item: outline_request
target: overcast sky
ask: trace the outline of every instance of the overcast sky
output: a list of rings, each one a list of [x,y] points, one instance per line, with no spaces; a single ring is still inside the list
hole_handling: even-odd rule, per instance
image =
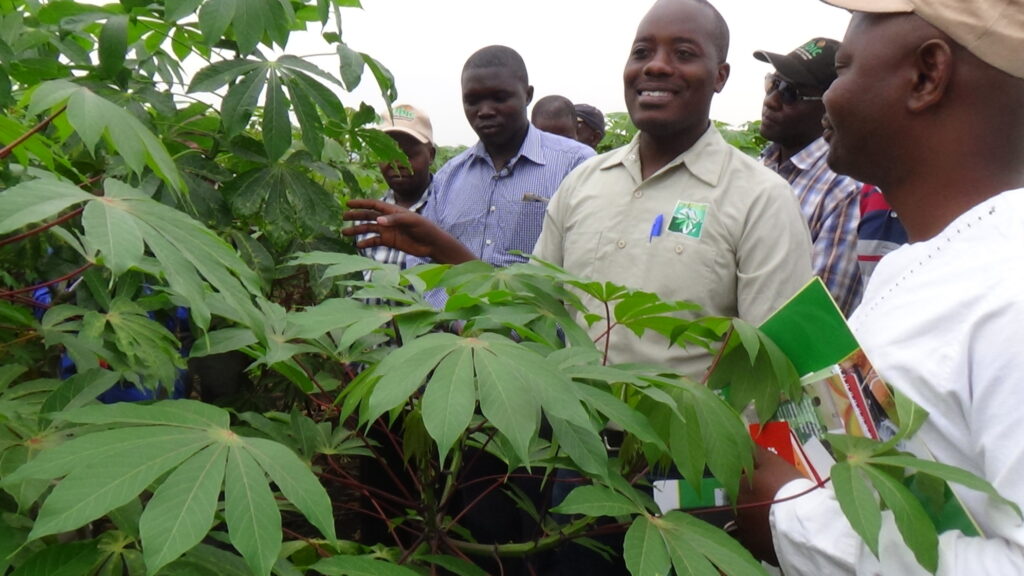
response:
[[[506,44],[523,55],[537,99],[550,94],[564,95],[573,101],[592,104],[606,112],[623,110],[622,69],[639,21],[653,2],[643,0],[362,0],[363,9],[343,9],[343,40],[354,49],[374,56],[395,73],[399,103],[409,103],[425,109],[431,115],[437,143],[445,145],[471,144],[477,140],[463,116],[460,97],[460,71],[468,55],[489,44]],[[736,124],[759,118],[764,75],[771,67],[752,58],[751,53],[758,48],[786,54],[812,37],[825,36],[841,40],[849,18],[848,13],[813,0],[718,0],[714,2],[730,25],[732,39],[729,57],[733,72],[723,92],[716,97],[712,107],[712,118]],[[368,72],[356,93],[342,97],[348,106],[357,106],[361,100],[383,110],[383,102]],[[316,58],[317,64],[337,75],[337,58]],[[298,43],[288,46],[288,52],[302,56],[307,47]]]

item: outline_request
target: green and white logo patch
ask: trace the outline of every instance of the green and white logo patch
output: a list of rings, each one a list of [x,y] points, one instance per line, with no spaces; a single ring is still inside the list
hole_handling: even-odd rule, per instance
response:
[[[702,232],[709,204],[679,201],[674,209],[672,217],[668,227],[669,231],[686,235],[696,239],[701,237]]]

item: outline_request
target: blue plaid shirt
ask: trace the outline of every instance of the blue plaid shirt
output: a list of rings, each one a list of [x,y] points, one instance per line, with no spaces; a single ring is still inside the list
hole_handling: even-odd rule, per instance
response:
[[[430,200],[422,213],[465,245],[480,259],[497,266],[506,266],[527,260],[523,256],[511,255],[511,250],[531,254],[540,234],[548,202],[565,176],[594,153],[592,149],[575,141],[541,131],[531,125],[519,151],[500,172],[496,172],[493,163],[481,142],[446,163],[435,176]],[[410,256],[407,263],[411,267],[419,262]]]
[[[849,177],[837,174],[828,167],[826,160],[829,147],[823,138],[819,138],[786,161],[779,164],[780,152],[778,145],[774,144],[766,148],[762,156],[763,163],[788,181],[796,194],[803,214],[807,221],[813,245],[812,264],[814,274],[820,277],[847,318],[860,302],[863,292],[863,284],[857,258],[857,231],[860,217],[859,196],[861,184]]]

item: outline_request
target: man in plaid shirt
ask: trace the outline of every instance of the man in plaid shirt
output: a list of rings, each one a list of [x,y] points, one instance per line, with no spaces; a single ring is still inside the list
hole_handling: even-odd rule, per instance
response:
[[[424,111],[409,105],[394,106],[392,115],[386,115],[378,128],[392,137],[408,158],[408,165],[400,163],[380,163],[380,170],[390,189],[381,200],[394,204],[420,214],[429,199],[427,192],[432,182],[431,168],[436,151],[432,135],[432,127],[429,117]],[[405,269],[406,254],[399,250],[382,245],[358,249],[359,254],[381,263],[395,264]],[[375,234],[370,233],[357,236],[358,242]]]
[[[764,165],[775,171],[789,182],[796,194],[809,228],[813,245],[813,270],[822,280],[845,315],[849,316],[860,302],[863,291],[863,284],[857,260],[857,232],[859,220],[859,182],[831,171],[826,162],[829,146],[822,137],[824,108],[821,97],[836,77],[834,65],[839,42],[825,38],[814,38],[786,55],[760,51],[754,53],[754,58],[774,65],[775,71],[766,75],[760,134],[773,143],[761,155]]]

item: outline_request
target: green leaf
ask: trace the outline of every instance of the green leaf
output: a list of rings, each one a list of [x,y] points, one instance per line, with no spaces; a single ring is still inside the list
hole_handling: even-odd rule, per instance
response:
[[[232,28],[241,54],[249,54],[253,52],[263,36],[268,26],[273,20],[274,16],[268,9],[268,3],[264,0],[237,0]]]
[[[100,69],[107,76],[114,76],[124,65],[126,53],[128,49],[127,31],[128,25],[128,15],[114,15],[107,19],[99,34],[99,47]]]
[[[608,465],[608,455],[607,450],[597,430],[588,422],[584,426],[550,414],[548,420],[552,427],[553,439],[557,442],[560,449],[567,453],[578,467],[592,477],[602,479],[607,475]]]
[[[488,576],[486,572],[474,564],[460,558],[453,556],[428,555],[416,556],[416,560],[427,562],[438,566],[458,576]]]
[[[329,576],[419,576],[417,572],[405,567],[374,559],[370,557],[344,556],[335,556],[320,561],[313,565],[312,569],[322,574]]]
[[[898,419],[899,432],[896,437],[900,439],[913,437],[923,424],[928,416],[928,412],[909,399],[905,394],[894,388],[890,388],[895,399]]]
[[[342,42],[337,47],[340,65],[340,73],[342,81],[346,90],[350,92],[354,90],[360,83],[365,65],[362,54],[355,51]]]
[[[684,418],[669,416],[669,432],[672,460],[683,476],[697,493],[701,492],[707,457],[701,431],[701,425],[696,406],[685,402],[680,408]]]
[[[79,576],[87,573],[100,561],[102,552],[97,548],[95,540],[76,542],[60,543],[48,546],[35,553],[13,572],[10,576]]]
[[[70,184],[56,180],[38,179],[16,185],[0,193],[0,234],[9,233],[24,226],[56,215],[70,206],[95,199],[95,197]]]
[[[193,15],[200,6],[203,0],[165,0],[164,21],[168,23],[175,22],[179,20]]]
[[[760,563],[736,540],[720,529],[693,516],[679,511],[671,511],[663,517],[658,525],[661,529],[666,542],[684,540],[698,550],[720,570],[727,576],[765,576],[765,572]]]
[[[220,354],[245,348],[257,343],[257,339],[250,329],[237,327],[233,327],[210,332],[197,339],[190,352],[190,358],[197,358]]]
[[[536,436],[539,427],[540,415],[540,401],[532,386],[530,371],[531,366],[524,366],[502,355],[498,355],[486,349],[478,349],[474,358],[479,392],[479,402],[482,413],[510,442],[517,456],[524,463],[529,461],[529,450],[532,439]],[[544,358],[538,357],[535,365],[541,365]]]
[[[255,575],[264,576],[269,574],[281,548],[282,531],[280,514],[264,473],[247,450],[234,447],[229,452],[225,485],[225,516],[232,545],[240,552]]]
[[[63,410],[71,410],[82,406],[87,403],[95,401],[97,396],[116,384],[120,380],[121,375],[113,371],[102,369],[93,369],[78,373],[63,381],[45,400],[41,409],[42,413],[57,412]]]
[[[839,462],[831,467],[831,479],[837,499],[841,508],[854,529],[861,537],[875,556],[878,557],[879,536],[882,521],[880,509],[874,493],[868,481],[858,467],[853,466],[847,462]]]
[[[871,466],[862,466],[863,470],[887,507],[893,512],[896,525],[906,545],[913,553],[919,564],[928,571],[935,573],[938,566],[938,536],[934,525],[921,504],[905,486],[888,474]]]
[[[474,384],[473,353],[471,347],[463,347],[453,351],[439,363],[423,396],[422,403],[423,422],[427,431],[437,444],[441,462],[445,461],[448,453],[471,422],[476,404],[476,389]]]
[[[692,400],[700,422],[708,468],[723,485],[729,495],[734,501],[738,493],[741,471],[753,469],[752,451],[753,447],[752,441],[738,414],[732,410],[712,391],[701,386],[689,386],[686,391]]]
[[[360,53],[366,66],[370,69],[386,102],[393,103],[397,97],[397,92],[393,75],[385,66],[375,59],[365,53]]]
[[[608,392],[582,383],[576,383],[576,392],[585,402],[607,417],[609,421],[614,422],[643,442],[652,444],[661,449],[666,449],[664,443],[658,435],[645,415],[631,407]]]
[[[733,324],[734,332],[739,339],[743,347],[746,351],[751,365],[755,363],[760,347],[760,339],[755,328],[738,318],[733,320]]]
[[[906,468],[941,479],[947,482],[961,485],[971,489],[988,495],[992,498],[1012,508],[1019,518],[1022,512],[1016,503],[1000,495],[992,485],[982,478],[966,470],[934,461],[922,459],[907,455],[893,455],[891,456],[873,456],[866,461],[870,464]]]
[[[213,524],[219,496],[224,477],[228,447],[222,444],[205,447],[172,472],[156,491],[146,507],[140,519],[140,532],[143,544],[143,552],[148,572],[154,573],[196,545],[206,536]]]
[[[86,206],[82,218],[87,240],[101,253],[103,263],[116,277],[139,264],[143,256],[144,246],[142,236],[134,220],[128,213],[113,206],[119,200],[107,198],[100,198]]]
[[[293,451],[282,445],[272,441],[259,438],[244,438],[241,444],[267,473],[284,496],[327,538],[331,540],[336,539],[332,503],[325,490],[307,464],[300,459]]]
[[[236,9],[236,0],[210,0],[202,4],[198,15],[199,27],[207,44],[212,45],[220,40],[235,17]]]
[[[216,429],[227,429],[230,421],[228,413],[222,408],[198,401],[181,399],[183,400],[168,400],[147,405],[132,403],[122,403],[84,407],[76,410],[60,413],[59,419],[72,422],[87,424],[124,424],[147,425],[165,425],[205,430]]]
[[[199,70],[191,80],[187,93],[204,92],[214,92],[240,76],[248,74],[257,69],[265,68],[266,63],[255,60],[241,60],[234,59],[215,62]]]
[[[145,450],[170,450],[182,442],[187,441],[195,436],[195,431],[185,429],[155,426],[144,428],[124,428],[105,431],[84,435],[43,450],[32,460],[1,480],[0,485],[6,486],[28,478],[54,479],[68,474],[73,471],[85,468],[94,462],[118,459],[122,452],[135,453]]]
[[[376,374],[380,377],[370,395],[368,409],[360,415],[362,424],[375,420],[384,413],[404,403],[413,392],[423,384],[428,374],[436,367],[439,362],[461,344],[461,339],[453,334],[443,333],[433,333],[414,340],[392,352],[377,365]]]
[[[180,430],[168,427],[166,436],[137,446],[133,452],[121,450],[108,459],[93,462],[73,470],[56,487],[45,501],[30,535],[31,539],[76,529],[110,511],[127,503],[159,477],[185,460],[212,441],[210,436],[202,432]],[[177,436],[173,447],[169,447],[165,437]]]
[[[667,576],[671,568],[671,558],[659,530],[654,524],[660,520],[647,516],[639,516],[632,524],[625,535],[623,556],[630,573],[636,576]]]
[[[292,144],[292,128],[289,118],[290,105],[283,90],[280,77],[276,70],[270,69],[266,99],[264,103],[264,114],[262,126],[265,147],[270,162],[277,162]]]
[[[665,537],[665,541],[675,572],[676,576],[718,576],[722,574],[702,553],[697,547],[691,544],[684,538]]]
[[[644,513],[643,509],[628,498],[609,488],[597,485],[583,485],[572,490],[562,503],[552,509],[553,512],[564,514],[581,514],[589,516],[606,516],[615,517],[626,516]]]

